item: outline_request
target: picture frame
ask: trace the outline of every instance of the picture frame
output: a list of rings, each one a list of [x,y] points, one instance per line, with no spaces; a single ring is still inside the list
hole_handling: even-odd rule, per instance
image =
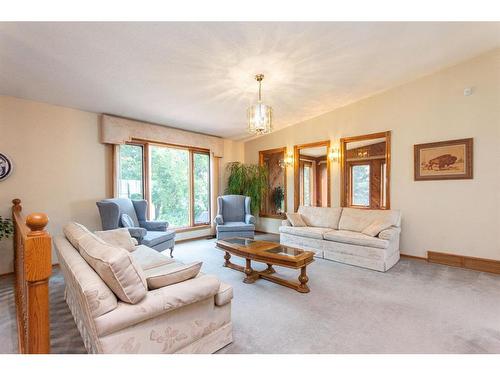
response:
[[[13,168],[12,162],[6,154],[0,153],[0,181],[2,181],[6,179],[11,175]]]
[[[473,138],[460,139],[420,144],[414,145],[414,181],[433,180],[473,179]]]

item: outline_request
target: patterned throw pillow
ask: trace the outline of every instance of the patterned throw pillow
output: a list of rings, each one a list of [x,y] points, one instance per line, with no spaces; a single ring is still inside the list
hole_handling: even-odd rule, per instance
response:
[[[135,227],[134,223],[131,217],[127,214],[122,214],[121,217],[121,222],[124,228],[130,228]]]
[[[362,233],[367,235],[373,237],[377,236],[381,231],[388,229],[392,226],[391,222],[387,221],[379,220],[374,220],[370,225],[363,229]]]
[[[294,227],[306,227],[307,225],[304,221],[301,214],[297,213],[287,213],[286,215],[288,220],[292,225]]]
[[[197,276],[202,266],[202,261],[194,262],[186,265],[177,263],[169,264],[147,270],[144,271],[149,290],[157,289],[159,288],[188,280]]]

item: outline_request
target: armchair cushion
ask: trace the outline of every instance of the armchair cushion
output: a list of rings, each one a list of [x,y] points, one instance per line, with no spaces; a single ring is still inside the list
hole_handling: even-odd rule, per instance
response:
[[[166,230],[168,231],[148,231],[143,238],[141,244],[145,245],[149,247],[153,247],[161,243],[165,242],[174,238],[175,236],[175,231],[171,230]]]
[[[222,232],[227,232],[246,231],[254,231],[255,229],[255,225],[253,224],[248,224],[244,222],[226,222],[225,224],[221,225],[217,225],[217,231]]]
[[[247,213],[245,210],[245,196],[239,195],[226,195],[218,198],[220,205],[222,202],[222,211],[221,213],[224,219],[224,222],[243,222],[245,219],[245,214]]]
[[[189,264],[173,263],[149,269],[145,273],[147,283],[150,290],[156,289],[181,282],[188,280],[197,276],[202,266],[202,262],[194,262]]]
[[[123,248],[130,252],[135,250],[136,245],[133,240],[127,228],[119,228],[114,230],[102,231],[98,231],[94,232],[97,236],[105,242],[111,245]]]
[[[135,305],[119,302],[116,309],[95,319],[95,324],[98,335],[102,337],[109,334],[130,326],[166,313],[166,312],[210,298],[214,298],[218,291],[220,286],[220,282],[215,276],[207,275],[200,275],[195,278],[148,292],[146,296],[142,301]]]
[[[134,223],[131,217],[127,214],[122,214],[121,217],[121,222],[122,226],[126,228],[130,228],[135,227]]]
[[[166,221],[139,221],[140,225],[148,231],[166,231],[168,227],[169,223]]]
[[[140,267],[135,261],[129,252],[122,248],[116,247],[108,244],[93,234],[90,233],[83,236],[78,242],[78,247],[82,256],[87,262],[92,267],[105,283],[117,296],[122,301],[133,304],[138,302],[144,298],[147,292],[147,286],[144,273]]]

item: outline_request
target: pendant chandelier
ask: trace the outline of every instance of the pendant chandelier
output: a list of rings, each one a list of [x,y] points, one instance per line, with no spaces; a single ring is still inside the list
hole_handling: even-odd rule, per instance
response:
[[[247,112],[248,126],[248,132],[252,134],[256,134],[258,135],[271,133],[272,129],[272,108],[262,102],[261,87],[264,76],[263,74],[257,74],[255,78],[259,84],[258,99],[257,103],[248,108]]]

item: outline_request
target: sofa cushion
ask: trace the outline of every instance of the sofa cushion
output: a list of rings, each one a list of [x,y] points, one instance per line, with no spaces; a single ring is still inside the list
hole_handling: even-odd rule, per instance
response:
[[[122,248],[116,247],[108,244],[93,234],[90,233],[85,235],[80,239],[78,244],[81,255],[102,279],[111,290],[116,294],[118,298],[124,302],[133,304],[137,303],[145,297],[147,293],[147,285],[143,271],[128,251]]]
[[[145,271],[145,274],[148,287],[151,290],[178,283],[188,280],[197,276],[202,266],[202,261],[186,264],[177,263],[177,262],[150,269]]]
[[[141,244],[143,244],[149,247],[152,247],[172,239],[175,237],[175,231],[171,230],[166,230],[168,231],[148,231],[141,241]]]
[[[301,214],[299,213],[287,213],[286,216],[291,225],[295,227],[303,227],[307,226],[303,219]]]
[[[302,237],[318,239],[323,239],[323,234],[332,230],[330,228],[308,227],[297,227],[285,226],[281,226],[279,229],[280,232],[294,235]]]
[[[366,228],[375,221],[379,220],[385,222],[393,226],[399,227],[401,219],[400,210],[376,210],[366,209],[344,208],[341,215],[338,229],[358,232],[362,232]]]
[[[255,225],[253,224],[247,224],[244,222],[225,222],[225,224],[219,225],[217,225],[217,231],[222,232],[226,232],[245,231],[254,231],[255,229]]]
[[[330,228],[334,229],[338,229],[338,225],[340,216],[342,212],[342,207],[320,207],[304,206],[300,206],[298,210],[307,226],[316,227]]]
[[[159,252],[144,245],[138,245],[135,249],[131,254],[134,259],[139,265],[143,270],[147,270],[175,262],[173,259],[166,256]]]
[[[129,252],[134,251],[136,246],[136,242],[130,234],[127,228],[119,228],[114,230],[102,231],[98,231],[94,232],[97,236],[107,243],[111,245],[123,248],[129,251]]]
[[[78,223],[75,222],[71,222],[69,223],[63,227],[63,232],[70,243],[78,250],[78,241],[85,235],[91,233],[86,227]]]
[[[380,232],[384,230],[389,229],[392,225],[390,221],[386,220],[376,219],[378,220],[373,221],[370,225],[363,229],[362,233],[373,237],[377,236]]]
[[[218,306],[222,306],[230,302],[233,297],[233,289],[231,285],[221,282],[220,285],[219,289],[216,295],[215,296],[215,304]]]
[[[389,241],[375,237],[372,237],[358,232],[342,230],[332,230],[324,234],[324,239],[330,241],[362,246],[379,248],[384,249],[389,247]]]

